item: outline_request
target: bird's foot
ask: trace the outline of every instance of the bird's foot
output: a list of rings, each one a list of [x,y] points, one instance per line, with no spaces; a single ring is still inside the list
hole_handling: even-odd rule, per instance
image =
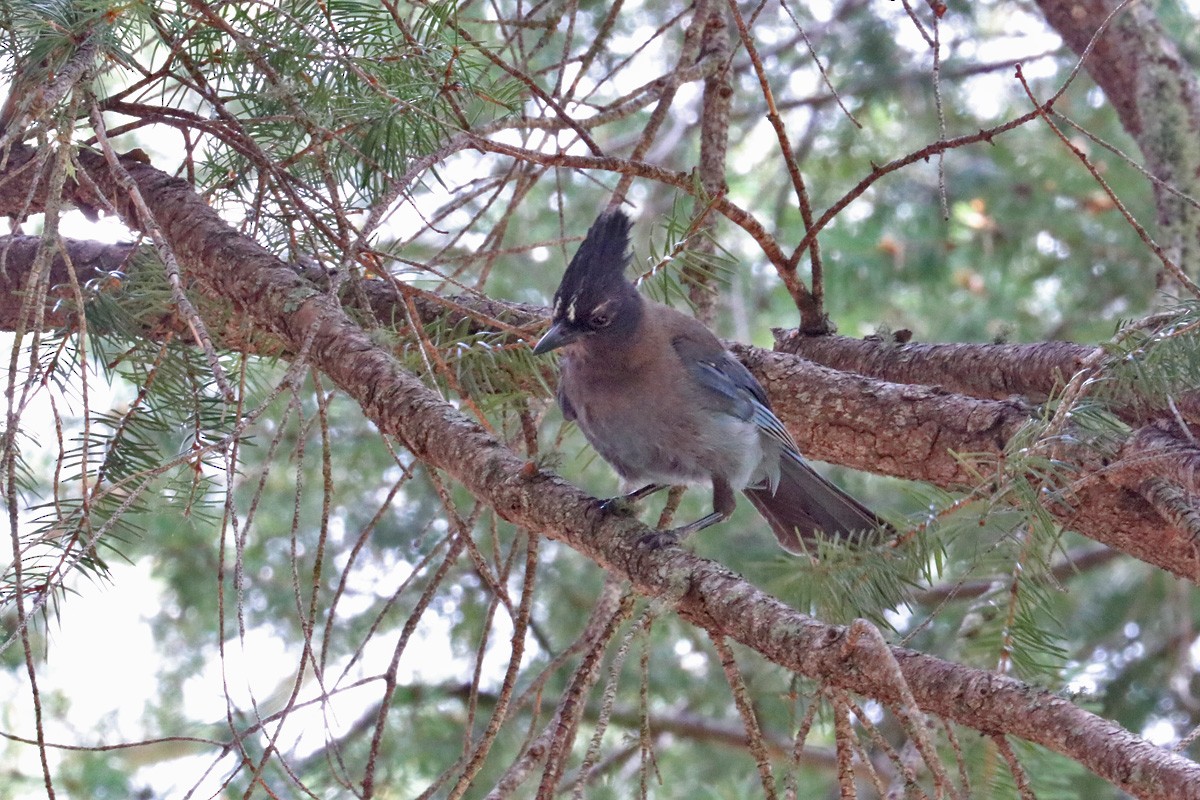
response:
[[[661,484],[649,484],[634,491],[601,501],[600,508],[604,511],[630,516],[635,513],[637,502],[667,487]]]
[[[657,530],[651,531],[639,537],[637,542],[638,546],[651,550],[656,550],[678,546],[683,538],[679,529],[664,530],[666,531]]]
[[[624,516],[630,516],[634,515],[637,509],[637,505],[636,500],[632,500],[626,495],[620,495],[600,501],[599,506],[601,510],[607,513],[612,513]]]

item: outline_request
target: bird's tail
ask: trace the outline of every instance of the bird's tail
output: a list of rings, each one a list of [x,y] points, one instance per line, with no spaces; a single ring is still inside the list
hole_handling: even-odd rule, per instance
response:
[[[845,540],[861,540],[892,530],[890,525],[861,503],[818,474],[799,455],[785,452],[781,459],[779,480],[773,492],[770,486],[745,488],[745,494],[770,525],[781,546],[787,551],[799,554],[811,551],[811,545],[819,535]]]

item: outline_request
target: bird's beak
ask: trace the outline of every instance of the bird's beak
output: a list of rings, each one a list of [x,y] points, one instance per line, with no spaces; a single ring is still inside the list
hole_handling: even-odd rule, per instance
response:
[[[538,342],[532,350],[534,355],[540,355],[559,348],[574,341],[579,337],[579,333],[566,327],[560,323],[555,323]]]

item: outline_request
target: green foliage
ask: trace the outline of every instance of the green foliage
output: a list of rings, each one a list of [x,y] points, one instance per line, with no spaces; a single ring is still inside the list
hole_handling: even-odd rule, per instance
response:
[[[17,68],[12,84],[20,92],[29,90],[53,79],[76,54],[85,38],[97,39],[102,56],[127,65],[136,59],[133,53],[140,43],[141,32],[153,12],[153,5],[138,0],[12,0],[0,14],[0,30],[10,35],[0,36],[0,54]]]
[[[635,283],[657,301],[670,305],[680,302],[695,307],[690,290],[701,286],[707,291],[721,291],[727,288],[738,265],[736,257],[723,248],[709,227],[698,227],[703,218],[685,211],[693,203],[675,195],[671,212],[658,221],[662,229],[663,240],[661,245],[651,238],[649,255],[644,261],[650,265],[646,270],[639,269],[637,259],[634,266]],[[706,217],[711,211],[704,209],[699,213]],[[703,195],[697,204],[704,203]]]
[[[1105,347],[1108,358],[1102,371],[1097,375],[1092,393],[1103,403],[1128,407],[1143,413],[1168,410],[1181,394],[1200,386],[1200,338],[1197,334],[1197,327],[1200,323],[1200,308],[1192,301],[1163,309],[1150,326],[1131,322],[1123,324]]]
[[[423,325],[417,341],[408,340],[399,346],[402,363],[413,372],[424,375],[446,395],[453,394],[475,398],[483,411],[510,409],[524,403],[531,392],[544,397],[553,395],[553,391],[541,375],[546,360],[533,356],[530,348],[522,343],[513,343],[506,333],[491,331],[469,331],[473,324],[468,319],[456,323],[443,318]]]
[[[279,248],[294,247],[299,236],[305,251],[335,259],[342,246],[334,231],[344,232],[344,215],[368,209],[385,198],[415,159],[436,149],[452,132],[511,114],[519,104],[519,86],[456,32],[454,3],[425,3],[408,6],[408,17],[398,15],[396,6],[355,0],[289,2],[284,13],[269,12],[251,4],[226,4],[221,7],[222,24],[195,29],[185,18],[162,17],[165,45],[178,39],[190,59],[204,66],[211,91],[202,104],[212,107],[215,92],[226,112],[235,115],[254,147],[232,139],[217,138],[208,148],[198,177],[203,187],[220,188],[224,204],[231,209],[237,205],[254,220],[260,236]],[[261,206],[262,183],[311,204],[308,220]],[[186,109],[197,102],[189,93],[178,92],[171,101]],[[288,164],[287,176],[274,173],[276,163]]]
[[[372,762],[381,795],[417,796],[478,742],[494,709],[528,568],[534,596],[512,707],[468,797],[482,795],[548,721],[583,658],[576,644],[605,584],[601,567],[544,539],[526,565],[528,533],[517,530],[383,436],[325,379],[267,358],[221,354],[241,405],[226,405],[188,325],[166,326],[173,298],[160,266],[148,262],[84,285],[87,331],[42,339],[30,378],[67,396],[53,431],[16,427],[0,440],[13,458],[26,584],[82,593],[129,562],[152,565],[158,607],[147,610],[160,667],[145,729],[234,741],[212,794],[259,796],[247,765],[265,759],[262,781],[274,793],[342,796]],[[105,25],[100,103],[163,170],[175,168],[157,132],[185,128],[181,169],[228,219],[275,252],[429,288],[545,304],[576,243],[619,179],[599,169],[566,169],[567,157],[624,157],[665,93],[628,108],[627,99],[676,57],[690,11],[594,3],[528,6],[322,0],[193,4],[64,2],[5,3],[0,13],[2,55],[42,79],[71,56],[86,32]],[[1159,410],[1200,384],[1194,305],[1152,326],[1123,326],[1082,393],[1048,400],[999,457],[961,454],[977,478],[966,497],[833,471],[833,478],[896,521],[901,545],[816,545],[811,559],[783,556],[749,505],[687,545],[740,571],[787,602],[831,622],[870,618],[896,643],[1066,691],[1137,732],[1165,719],[1179,731],[1195,724],[1197,687],[1179,679],[1192,641],[1172,623],[1200,615],[1198,601],[1149,568],[1119,560],[1071,575],[1059,563],[1086,540],[1060,530],[1050,513],[1080,476],[1057,449],[1108,457],[1138,422],[1128,409]],[[1147,250],[1074,157],[1040,121],[885,175],[841,212],[819,237],[828,311],[846,334],[908,328],[922,341],[1108,340],[1115,316],[1141,316],[1153,294]],[[752,26],[817,217],[878,166],[944,138],[989,127],[1029,109],[1020,88],[979,55],[1015,45],[1004,25],[1030,11],[987,0],[950,10],[936,96],[927,58],[901,9],[850,4],[830,18],[801,19],[849,115],[838,108],[782,7],[765,6]],[[589,786],[588,797],[626,797],[643,776],[653,796],[744,797],[762,793],[752,759],[727,733],[742,730],[718,656],[703,631],[667,614],[640,633],[625,619],[602,656],[599,683],[616,686],[614,720],[601,743],[616,765]],[[446,319],[396,319],[369,332],[441,394],[518,449],[542,419],[540,451],[528,457],[601,496],[616,493],[613,473],[548,406],[550,367],[513,336]],[[697,281],[719,290],[719,334],[766,342],[771,327],[795,324],[796,309],[754,239],[727,219],[694,233],[707,199],[633,171],[635,269],[655,299],[688,304]],[[795,193],[743,48],[735,52],[726,199],[753,215],[788,253],[806,234]],[[833,751],[834,718],[817,688],[737,647],[735,653],[779,777],[806,702],[820,707],[806,746]],[[131,795],[145,762],[181,755],[63,752],[62,786],[81,796]],[[696,174],[696,82],[674,96],[671,139],[645,157],[674,176]],[[1038,798],[1102,791],[1074,762],[1013,742]],[[1012,796],[1015,781],[989,738],[958,736],[977,796]],[[1089,131],[1131,150],[1112,113],[1081,78],[1055,106]],[[1154,218],[1144,179],[1113,153],[1093,146],[1088,155],[1139,220]],[[303,724],[324,736],[271,728],[294,691],[306,704],[319,689],[336,696]],[[460,149],[425,168],[417,163],[467,132],[528,151],[522,159]],[[1057,51],[1026,59],[1040,98],[1056,90],[1075,59]],[[826,797],[838,785],[832,768],[801,767],[799,797]],[[598,720],[599,691],[589,693],[569,766],[577,767]],[[906,743],[892,710],[862,703],[891,748]],[[673,517],[687,523],[709,510],[707,493],[690,491]],[[434,579],[461,522],[474,546]],[[76,389],[82,379],[119,387],[112,407]],[[641,767],[634,749],[648,713],[655,763]],[[4,676],[21,681],[29,669],[18,646],[6,650]],[[41,609],[35,645],[51,632],[62,603]],[[599,143],[594,153],[577,130],[551,130],[567,115]],[[540,105],[529,85],[556,96],[557,110]],[[629,659],[617,670],[614,650],[632,636]],[[701,718],[717,732],[667,725]],[[323,286],[292,297],[291,314]],[[384,726],[379,752],[370,753],[375,724]],[[863,747],[883,752],[855,721]],[[938,738],[945,765],[957,756]],[[657,497],[640,518],[657,519]]]
[[[134,270],[139,279],[129,282],[124,275],[105,275],[82,287],[91,301],[86,308],[92,335],[61,334],[44,342],[45,362],[39,366],[44,381],[63,386],[104,383],[137,387],[133,399],[109,409],[92,406],[85,387],[72,399],[82,404],[78,415],[54,409],[57,449],[53,486],[26,484],[27,525],[23,529],[25,586],[38,581],[46,592],[59,592],[71,564],[86,573],[101,577],[108,572],[105,552],[123,556],[125,549],[145,534],[147,523],[170,516],[177,526],[193,518],[204,527],[214,524],[214,480],[225,468],[220,452],[212,448],[231,432],[235,420],[219,397],[204,356],[187,341],[172,337],[160,342],[146,337],[170,297],[160,273],[145,268]],[[13,574],[3,575],[3,597],[11,600]],[[38,444],[53,448],[54,442],[42,439]]]
[[[823,540],[811,549],[811,558],[798,558],[777,554],[768,563],[765,572],[771,579],[770,588],[798,608],[810,609],[818,618],[847,623],[861,616],[884,628],[894,627],[885,613],[905,605],[914,589],[929,575],[929,567],[934,559],[931,549],[941,547],[934,537],[915,537],[898,547]]]

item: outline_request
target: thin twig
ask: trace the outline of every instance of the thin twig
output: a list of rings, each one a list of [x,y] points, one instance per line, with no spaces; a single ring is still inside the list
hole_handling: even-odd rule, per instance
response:
[[[878,678],[891,686],[898,693],[899,701],[892,707],[934,777],[935,785],[955,799],[958,794],[943,767],[927,731],[925,719],[889,646],[876,626],[860,618],[851,624],[845,647],[847,652],[860,646],[867,651],[866,660],[874,670],[878,670]]]
[[[137,184],[121,164],[106,135],[103,118],[98,106],[93,99],[89,111],[97,141],[114,178],[126,193],[136,210],[139,222],[145,234],[150,237],[162,261],[174,301],[178,306],[181,314],[204,353],[216,384],[226,402],[233,403],[237,401],[205,324],[184,290],[181,269],[170,244],[165,237]]]
[[[710,633],[709,638],[717,652],[736,705],[746,731],[748,747],[755,760],[765,797],[772,800],[777,797],[775,782],[760,726],[732,649],[723,637]]]
[[[1195,297],[1200,298],[1200,288],[1151,236],[1127,208],[1083,151],[1068,139],[1050,117],[1050,113],[1053,100],[1039,104],[1024,76],[1019,65],[1015,73],[1030,100],[1037,108],[1038,114],[1069,151],[1077,157],[1139,237],[1159,259],[1168,272],[1186,289]]]
[[[829,324],[824,309],[824,292],[823,265],[814,229],[813,213],[807,189],[782,119],[778,111],[766,72],[736,0],[729,0],[729,6],[743,44],[752,62],[767,108],[767,118],[773,128],[795,192],[809,247],[811,270],[811,288],[806,288],[795,274],[796,264],[789,260],[784,267],[790,274],[781,276],[793,299],[801,316],[800,326],[803,331],[813,333],[827,333]]]
[[[1027,775],[1006,737],[1002,735],[993,735],[991,739],[1007,764],[1019,795],[1022,800],[1036,800]]]

